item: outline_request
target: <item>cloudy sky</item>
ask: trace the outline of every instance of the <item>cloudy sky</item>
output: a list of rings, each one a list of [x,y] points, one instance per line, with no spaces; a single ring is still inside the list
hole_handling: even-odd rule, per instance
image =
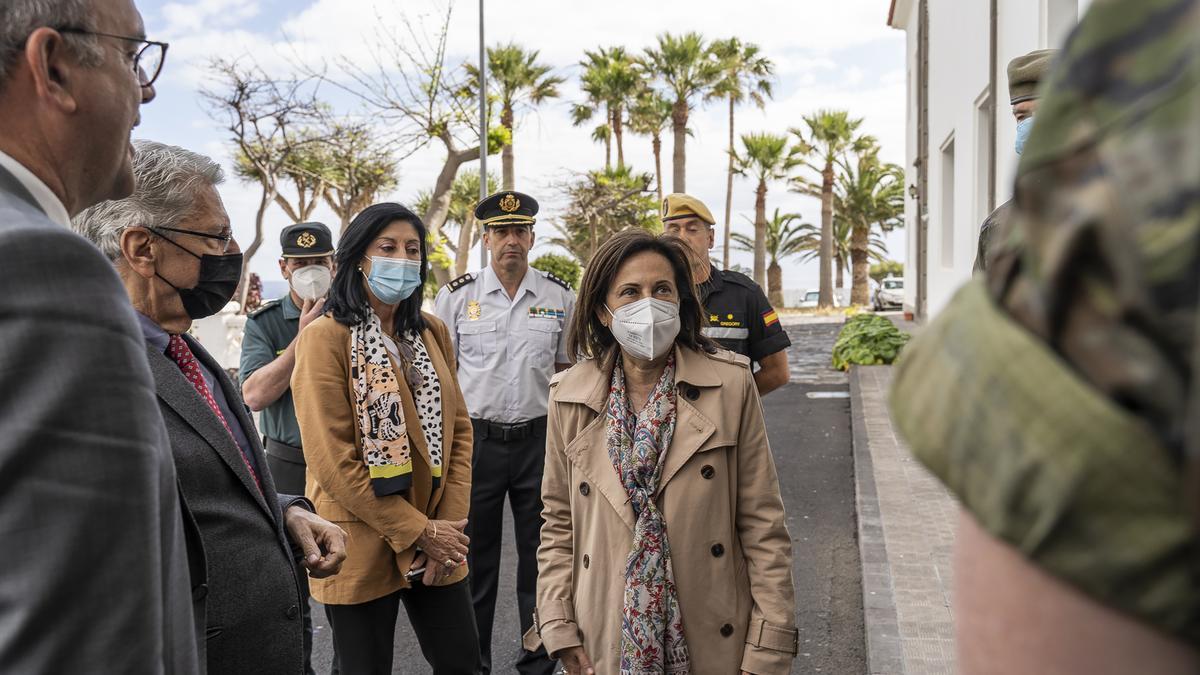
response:
[[[778,68],[775,96],[763,111],[749,106],[738,110],[737,132],[782,131],[802,124],[801,116],[820,108],[844,108],[865,119],[863,130],[880,138],[885,160],[904,162],[904,35],[886,26],[887,0],[754,0],[750,2],[611,0],[595,3],[542,0],[486,0],[487,44],[513,41],[541,53],[541,59],[568,80],[561,97],[522,117],[515,134],[517,189],[533,194],[542,204],[538,233],[549,238],[558,204],[549,187],[574,172],[603,167],[604,150],[590,140],[590,129],[571,126],[570,104],[581,101],[578,63],[585,49],[621,44],[635,53],[652,44],[659,33],[697,31],[710,38],[734,36],[758,44]],[[436,31],[447,0],[139,0],[150,38],[172,43],[155,102],[143,111],[143,123],[134,136],[181,145],[207,153],[229,166],[230,144],[206,112],[198,91],[208,81],[203,65],[213,57],[252,59],[269,72],[283,74],[298,60],[314,65],[345,58],[367,66],[375,62],[371,46],[380,31],[399,31],[404,19]],[[693,112],[688,146],[688,191],[704,199],[720,220],[724,205],[728,106],[715,103]],[[478,2],[457,0],[452,8],[447,63],[478,60]],[[402,162],[399,188],[387,198],[409,203],[418,191],[431,188],[444,155],[433,145]],[[246,245],[252,239],[258,188],[231,180],[221,189],[239,241]],[[250,266],[266,279],[277,279],[278,231],[289,222],[279,208],[270,209],[266,242]],[[819,223],[819,203],[773,184],[768,195],[768,211],[799,212],[808,222]],[[749,179],[734,178],[734,229],[752,233],[754,186]],[[654,172],[650,139],[626,135],[625,158],[636,170]],[[784,288],[816,287],[817,265],[792,260],[785,264]],[[893,233],[888,239],[893,259],[904,259],[903,233]],[[671,140],[664,138],[663,168],[669,188]],[[734,253],[734,262],[751,267],[751,254]],[[315,216],[335,224],[332,213],[322,208]],[[489,170],[499,173],[499,157],[489,160]],[[553,249],[546,243],[535,248],[535,254]]]

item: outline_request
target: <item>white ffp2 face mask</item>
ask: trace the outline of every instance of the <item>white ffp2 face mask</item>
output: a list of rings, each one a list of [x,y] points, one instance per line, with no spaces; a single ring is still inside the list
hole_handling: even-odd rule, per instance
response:
[[[325,295],[329,290],[331,283],[331,270],[324,265],[312,264],[299,269],[292,273],[289,282],[292,288],[302,300],[316,300]]]
[[[614,337],[626,352],[643,360],[651,361],[664,355],[673,345],[680,329],[679,307],[676,303],[652,298],[646,298],[621,307],[615,313],[605,305],[613,319],[611,329]]]

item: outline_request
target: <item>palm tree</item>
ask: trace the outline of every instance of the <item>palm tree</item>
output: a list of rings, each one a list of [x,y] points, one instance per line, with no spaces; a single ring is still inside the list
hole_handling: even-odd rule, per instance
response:
[[[527,50],[513,43],[488,48],[489,83],[495,91],[500,105],[500,125],[508,131],[509,141],[502,148],[502,189],[513,190],[515,185],[513,139],[516,108],[523,104],[531,108],[559,95],[558,86],[565,82],[565,78],[553,75],[551,66],[537,63],[539,50]],[[471,86],[478,92],[478,67],[468,63],[466,68],[471,80]]]
[[[835,166],[839,157],[861,141],[856,135],[863,119],[851,119],[846,111],[819,110],[817,113],[803,117],[807,129],[794,128],[790,130],[799,140],[798,146],[805,159],[803,164],[820,177],[820,183],[814,183],[804,178],[795,179],[794,184],[796,191],[820,197],[822,205],[821,222],[822,242],[819,259],[819,307],[827,308],[833,305],[832,263],[834,189],[835,181]]]
[[[711,97],[728,99],[729,108],[729,164],[727,174],[727,190],[725,208],[723,255],[723,267],[727,268],[729,264],[731,225],[731,210],[734,170],[733,160],[735,149],[735,107],[747,98],[760,108],[765,107],[766,99],[772,98],[773,62],[760,54],[760,49],[756,44],[743,42],[738,38],[734,37],[714,42],[710,49],[721,65],[722,76],[712,91]]]
[[[673,164],[673,192],[686,192],[686,147],[687,125],[693,101],[705,97],[721,77],[721,66],[709,50],[703,37],[699,33],[691,32],[680,36],[665,33],[659,36],[657,48],[647,48],[645,55],[644,66],[649,73],[662,80],[673,97],[672,106],[672,128],[674,139]]]
[[[585,59],[580,63],[583,68],[581,87],[588,101],[572,106],[572,122],[577,126],[592,119],[603,106],[605,113],[605,121],[593,134],[594,138],[600,136],[599,129],[607,128],[603,134],[606,146],[606,168],[611,168],[611,138],[616,140],[618,170],[624,167],[623,140],[625,116],[641,85],[641,78],[637,70],[635,59],[622,47],[609,47],[585,52]]]
[[[806,245],[817,238],[819,231],[816,227],[808,223],[799,223],[801,216],[793,213],[781,214],[777,207],[766,224],[766,249],[770,262],[767,273],[768,301],[775,307],[783,307],[781,261],[788,257],[800,254],[806,250]],[[755,240],[740,233],[732,233],[731,238],[735,247],[744,251],[755,251]]]
[[[844,157],[840,162],[842,171],[838,178],[836,201],[838,216],[844,220],[850,229],[850,242],[849,253],[852,269],[851,304],[866,305],[869,301],[870,237],[877,227],[883,233],[901,225],[904,206],[904,182],[903,169],[897,165],[880,162],[878,156],[879,146],[872,145],[850,157]]]
[[[631,132],[651,137],[654,157],[656,184],[659,204],[663,201],[661,154],[662,143],[661,136],[671,119],[672,103],[654,90],[646,90],[630,109],[629,121]]]
[[[853,228],[848,220],[840,217],[835,213],[833,231],[833,252],[832,256],[836,278],[835,288],[844,288],[844,274],[849,268]],[[819,228],[814,227],[812,233],[804,232],[801,248],[804,252],[800,258],[801,262],[809,262],[819,258],[821,238]],[[888,250],[885,240],[876,232],[872,231],[869,236],[868,247],[868,258],[873,261],[882,262],[887,258]]]
[[[786,179],[788,175],[801,162],[795,147],[789,150],[787,136],[779,134],[752,133],[741,135],[744,152],[734,156],[736,174],[744,176],[751,176],[756,179],[754,271],[754,279],[761,287],[765,281],[766,248],[766,199],[769,182]]]

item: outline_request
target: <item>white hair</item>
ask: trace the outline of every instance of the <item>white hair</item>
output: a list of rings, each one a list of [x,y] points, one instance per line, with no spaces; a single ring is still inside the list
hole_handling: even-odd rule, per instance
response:
[[[146,140],[135,140],[132,167],[136,186],[133,194],[126,199],[102,202],[78,214],[73,220],[73,228],[96,245],[114,263],[122,258],[120,240],[123,232],[130,227],[174,227],[192,212],[199,189],[220,185],[225,178],[220,165],[207,157],[179,147]]]
[[[91,16],[94,12],[91,0],[0,0],[0,89],[5,84],[13,66],[18,61],[22,49],[30,34],[39,28],[45,27],[87,30],[92,26]],[[65,35],[85,65],[94,66],[102,62],[103,55],[94,36],[71,33]]]

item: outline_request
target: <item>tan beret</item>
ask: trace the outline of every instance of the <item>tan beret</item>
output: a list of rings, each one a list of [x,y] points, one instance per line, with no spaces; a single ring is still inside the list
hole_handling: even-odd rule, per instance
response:
[[[1014,59],[1008,64],[1008,76],[1011,105],[1038,98],[1037,90],[1040,82],[1049,69],[1058,50],[1047,49],[1034,51]]]
[[[668,221],[692,217],[696,217],[710,225],[715,225],[715,219],[707,207],[699,200],[689,195],[680,193],[673,193],[665,197],[662,206],[662,219],[664,223]]]

